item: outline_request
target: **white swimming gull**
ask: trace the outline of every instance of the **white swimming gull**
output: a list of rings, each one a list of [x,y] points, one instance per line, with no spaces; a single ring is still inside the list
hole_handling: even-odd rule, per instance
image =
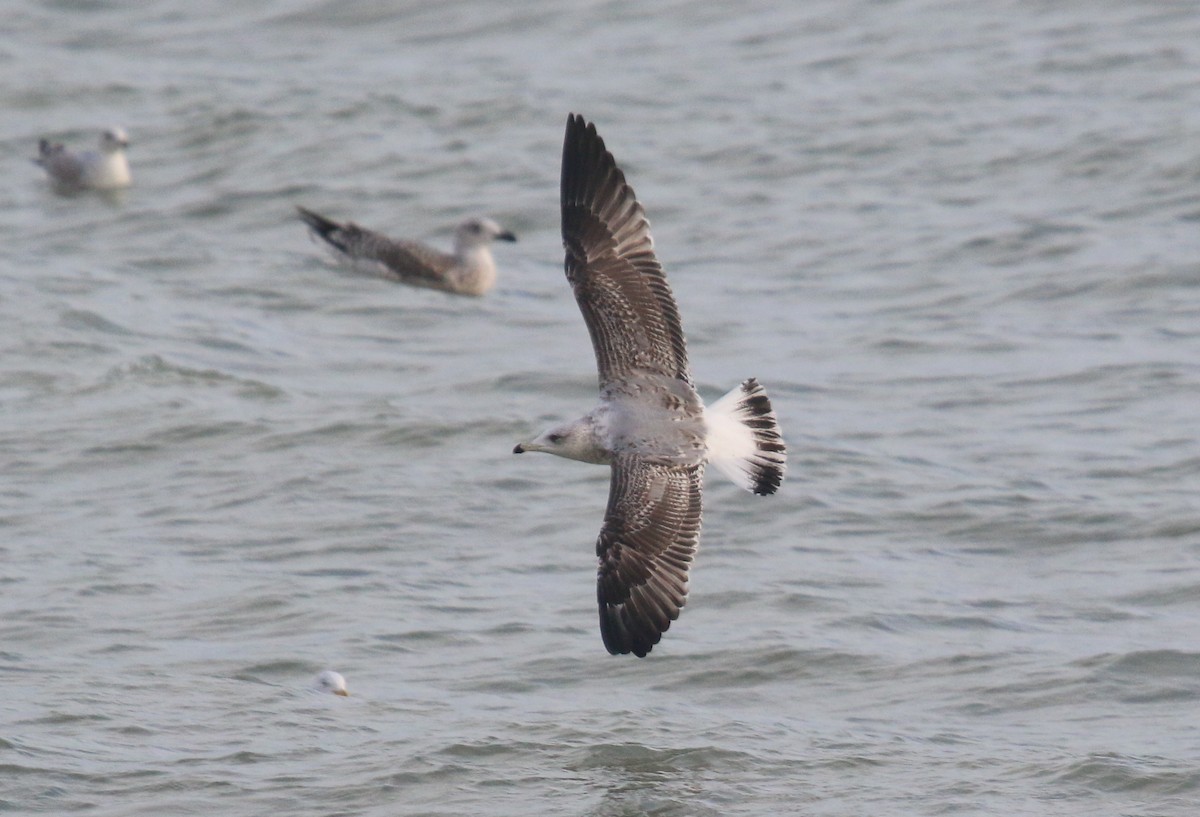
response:
[[[330,670],[325,670],[318,675],[314,684],[314,688],[319,691],[326,692],[336,695],[345,697],[349,695],[345,679],[340,673]]]
[[[62,144],[50,142],[44,139],[39,142],[39,156],[33,161],[45,169],[53,184],[61,190],[76,191],[89,189],[102,190],[113,190],[128,187],[131,183],[131,176],[125,150],[130,145],[126,132],[121,127],[111,127],[102,132],[100,138],[100,151],[84,151],[76,153],[69,150]]]
[[[644,210],[594,127],[577,114],[567,121],[562,163],[561,208],[566,273],[591,336],[599,372],[600,405],[581,418],[550,429],[514,448],[514,453],[541,451],[584,462],[611,465],[609,500],[597,543],[599,620],[602,638],[609,653],[647,655],[679,614],[688,594],[690,568],[699,543],[704,468],[710,462],[744,489],[766,495],[779,489],[786,466],[786,449],[767,393],[751,378],[706,408],[693,385],[677,306],[655,252]]]
[[[385,277],[408,284],[432,288],[465,295],[483,295],[493,287],[496,279],[496,269],[490,246],[493,240],[516,241],[516,236],[488,218],[472,218],[461,223],[456,230],[453,254],[448,254],[418,242],[396,240],[349,222],[339,223],[302,207],[297,207],[300,217],[317,235],[350,259],[377,262]]]

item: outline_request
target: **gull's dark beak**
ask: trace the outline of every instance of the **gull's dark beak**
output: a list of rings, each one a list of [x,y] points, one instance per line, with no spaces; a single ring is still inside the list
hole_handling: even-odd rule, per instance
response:
[[[517,238],[513,232],[509,231],[504,231],[496,235],[495,239],[511,242],[516,242]]]
[[[525,449],[522,444],[518,444],[514,448],[512,453],[517,454],[525,453]]]

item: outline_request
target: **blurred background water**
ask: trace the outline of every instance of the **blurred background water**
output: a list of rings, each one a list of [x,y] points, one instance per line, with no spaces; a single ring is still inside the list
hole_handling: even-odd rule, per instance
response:
[[[1200,442],[1200,6],[1188,2],[868,0],[781,3],[195,1],[146,3],[12,0],[6,7],[0,61],[0,615],[0,812],[60,814],[619,815],[1194,815],[1200,802]],[[779,496],[757,499],[714,477],[689,607],[647,660],[608,657],[596,631],[593,545],[607,496],[608,472],[546,457],[513,458],[512,445],[551,421],[579,415],[596,399],[592,350],[562,272],[556,193],[562,130],[568,110],[593,118],[645,204],[685,321],[696,379],[709,399],[753,374],[769,388],[792,450],[790,474]],[[459,219],[486,213],[521,236],[497,250],[500,286],[483,300],[403,287],[341,267],[306,237],[293,205],[446,246]],[[55,195],[30,159],[41,136],[87,148],[110,122],[129,129],[135,186],[121,197]],[[308,688],[324,667],[346,674],[352,697],[319,696]]]

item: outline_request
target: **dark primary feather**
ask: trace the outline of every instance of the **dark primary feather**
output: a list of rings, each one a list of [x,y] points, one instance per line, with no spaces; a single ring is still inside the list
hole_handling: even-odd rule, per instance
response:
[[[343,253],[350,253],[347,245],[342,235],[346,228],[341,224],[303,207],[297,206],[297,210],[301,218],[317,235]],[[356,225],[351,224],[347,227],[358,229]]]
[[[701,523],[703,465],[683,466],[651,463],[632,455],[618,455],[613,463],[608,507],[597,543],[600,632],[610,654],[631,653],[643,658],[659,641],[686,602],[689,570],[698,546]]]
[[[566,253],[565,268],[591,336],[597,360],[601,387],[636,371],[665,375],[691,383],[685,342],[677,307],[661,266],[654,253],[649,227],[641,205],[592,124],[586,123],[580,115],[569,116],[563,150],[561,185],[562,231]]]

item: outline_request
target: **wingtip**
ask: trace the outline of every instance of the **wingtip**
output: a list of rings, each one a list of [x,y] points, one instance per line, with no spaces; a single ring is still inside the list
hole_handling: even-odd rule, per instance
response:
[[[576,113],[571,113],[568,117],[565,136],[565,145],[569,147],[576,144],[599,141],[601,148],[603,153],[603,140],[599,137],[596,125],[586,119],[583,115]]]
[[[348,228],[354,228],[352,223],[342,224],[301,206],[295,205],[300,219],[319,237],[338,250],[344,253],[349,253],[350,251],[340,232]]]
[[[613,195],[625,196],[632,200],[639,209],[634,191],[626,182],[625,177],[594,123],[587,121],[581,114],[571,114],[568,119],[563,146],[560,183],[560,205],[567,206],[575,204],[590,207],[596,197],[606,191]]]
[[[296,210],[301,220],[312,229],[324,237],[331,231],[340,227],[337,223],[311,210],[299,205],[295,205]]]
[[[597,596],[599,603],[599,621],[602,640],[608,652],[613,655],[632,654],[640,658],[648,655],[668,631],[687,603],[687,581],[671,590],[661,584],[655,588],[648,584],[617,591],[622,600],[615,600],[612,594],[613,584],[600,576],[597,586]]]
[[[313,221],[322,223],[327,222],[331,222],[331,220],[312,210],[300,205],[295,205],[295,209],[301,218],[306,221]]]
[[[50,142],[48,139],[43,138],[38,141],[38,156],[31,160],[39,166],[46,167],[47,163],[55,152],[62,149],[62,145]]]
[[[600,627],[603,644],[610,655],[626,655],[631,654],[639,658],[645,658],[661,640],[663,634],[669,627],[669,622],[660,632],[633,632],[622,618],[622,613],[615,609],[607,609],[602,605],[600,611]]]

